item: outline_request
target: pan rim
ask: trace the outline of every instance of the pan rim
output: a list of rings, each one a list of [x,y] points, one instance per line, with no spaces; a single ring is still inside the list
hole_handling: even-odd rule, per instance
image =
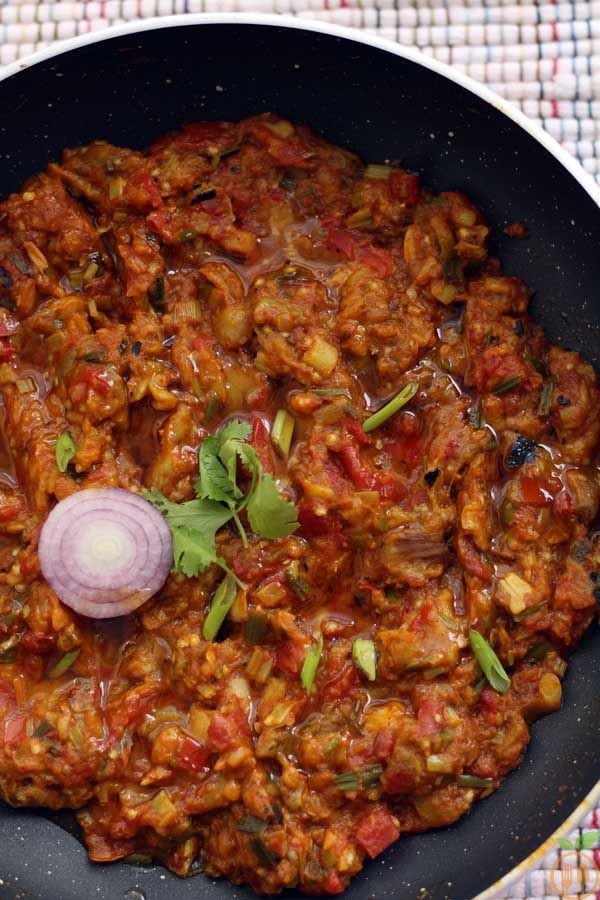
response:
[[[539,125],[530,119],[514,105],[486,86],[446,64],[426,55],[419,50],[388,39],[343,26],[277,14],[228,13],[201,13],[156,17],[134,21],[102,29],[57,42],[4,66],[0,72],[0,83],[34,66],[81,48],[115,38],[161,29],[203,25],[241,25],[285,28],[326,35],[379,49],[421,66],[453,82],[479,98],[510,119],[553,156],[600,208],[600,186],[578,161]],[[588,811],[600,803],[600,780],[556,830],[535,850],[495,882],[476,896],[472,900],[497,900],[498,892],[511,886],[537,866],[543,857],[556,843],[558,839],[565,836],[579,824]]]
[[[165,17],[152,17],[110,27],[54,43],[50,46],[21,58],[6,66],[0,74],[0,83],[37,64],[77,49],[113,38],[166,28],[201,25],[260,25],[270,27],[280,27],[328,35],[380,49],[424,67],[455,83],[481,99],[512,120],[550,153],[572,176],[600,208],[600,186],[575,158],[541,127],[531,120],[514,105],[486,86],[446,64],[426,55],[419,50],[381,37],[343,26],[302,19],[288,15],[240,13],[186,13]]]

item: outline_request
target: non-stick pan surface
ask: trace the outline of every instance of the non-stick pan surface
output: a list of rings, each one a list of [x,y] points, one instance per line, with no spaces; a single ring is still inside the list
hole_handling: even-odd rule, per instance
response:
[[[537,291],[532,311],[554,342],[579,351],[600,368],[600,211],[590,195],[553,155],[510,118],[460,85],[414,61],[361,42],[308,30],[262,24],[188,24],[156,28],[93,43],[40,62],[0,82],[0,195],[4,196],[60,155],[61,149],[99,138],[140,149],[182,122],[201,119],[235,119],[269,109],[310,125],[332,141],[356,151],[370,162],[400,159],[434,188],[464,190],[488,214],[507,273],[520,275]],[[348,900],[395,898],[399,900],[468,900],[532,852],[560,824],[598,779],[600,704],[600,635],[596,627],[575,655],[566,678],[563,710],[535,724],[527,757],[496,794],[481,802],[454,827],[404,839],[365,869],[346,892]],[[130,888],[142,889],[148,900],[247,900],[251,891],[200,877],[181,880],[160,868],[136,869],[126,865],[91,866],[78,839],[41,813],[0,809],[0,898],[49,900],[143,900]],[[524,220],[531,236],[526,240],[509,240],[502,235],[503,225]]]

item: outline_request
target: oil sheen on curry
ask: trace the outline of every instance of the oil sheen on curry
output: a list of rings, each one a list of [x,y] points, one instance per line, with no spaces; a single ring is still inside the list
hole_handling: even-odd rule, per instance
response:
[[[600,547],[591,530],[599,505],[600,396],[593,368],[576,354],[551,345],[527,313],[531,290],[487,254],[488,226],[463,193],[432,194],[398,164],[370,165],[289,122],[267,114],[235,123],[195,123],[161,139],[144,153],[99,141],[65,154],[0,205],[0,386],[3,442],[0,476],[0,796],[11,805],[75,809],[92,861],[159,862],[182,876],[201,870],[270,894],[295,885],[307,893],[339,894],[363,865],[403,835],[453,823],[494,790],[523,757],[532,720],[559,708],[567,657],[595,616],[600,579]]]

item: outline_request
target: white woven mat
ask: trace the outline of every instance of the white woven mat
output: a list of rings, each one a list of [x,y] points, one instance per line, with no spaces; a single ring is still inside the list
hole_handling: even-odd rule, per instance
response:
[[[401,0],[92,0],[36,2],[29,0],[0,0],[0,66],[53,42],[128,21],[160,15],[205,12],[271,12],[292,14],[363,29],[415,47],[471,75],[513,102],[563,144],[600,183],[600,0]],[[596,809],[573,835],[545,857],[538,869],[511,889],[510,898],[543,898],[547,900],[600,900],[600,811]]]

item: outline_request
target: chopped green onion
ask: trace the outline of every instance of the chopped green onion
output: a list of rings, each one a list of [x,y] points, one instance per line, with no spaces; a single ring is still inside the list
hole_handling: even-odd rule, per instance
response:
[[[54,726],[45,719],[40,721],[40,722],[33,732],[33,737],[39,739],[43,738],[46,735],[51,731],[52,731]]]
[[[493,778],[482,778],[477,776],[466,774],[461,775],[457,776],[456,782],[460,787],[475,788],[481,788],[486,789],[493,786]]]
[[[350,392],[344,388],[314,388],[310,387],[310,392],[322,397],[335,397],[342,396],[351,401],[352,399]]]
[[[323,649],[323,638],[320,634],[317,642],[310,647],[307,652],[304,661],[301,672],[301,682],[307,693],[311,694],[314,689],[314,682],[321,657]]]
[[[553,376],[549,381],[544,383],[541,391],[539,403],[537,411],[538,415],[545,417],[549,415],[551,409],[553,393],[556,386],[556,378]]]
[[[246,622],[244,631],[245,639],[252,644],[261,644],[265,637],[268,629],[268,620],[265,615],[254,613],[250,613]]]
[[[268,849],[260,837],[255,836],[251,839],[250,844],[254,852],[258,858],[261,864],[267,867],[272,868],[278,864],[278,858],[272,853]]]
[[[239,831],[251,834],[258,834],[266,828],[266,823],[260,819],[252,815],[249,815],[242,818],[237,822],[235,824],[235,828]]]
[[[375,787],[378,783],[383,772],[383,766],[379,764],[375,764],[361,770],[353,770],[341,773],[334,777],[334,782],[338,788],[344,791],[355,791],[361,788],[368,789]]]
[[[471,629],[469,633],[470,644],[473,652],[487,680],[493,689],[501,693],[507,693],[511,683],[509,677],[493,649],[485,639],[478,631]]]
[[[451,774],[453,764],[451,759],[443,755],[437,754],[431,754],[426,759],[426,768],[428,772],[447,774]]]
[[[367,677],[371,681],[376,680],[376,650],[374,642],[368,639],[359,638],[354,641],[352,649],[352,656],[355,664]]]
[[[418,389],[418,382],[408,382],[396,396],[363,422],[363,430],[368,433],[374,430],[386,421],[408,403],[415,395]]]
[[[527,655],[527,659],[531,661],[538,662],[542,661],[550,651],[554,650],[553,644],[545,640],[542,640],[531,647]]]
[[[291,563],[286,572],[286,579],[296,594],[302,599],[306,599],[309,595],[310,591],[309,586],[305,580],[301,576],[299,562],[296,560]]]
[[[295,426],[295,421],[293,416],[285,409],[279,409],[276,414],[273,425],[271,436],[272,441],[283,457],[287,459],[289,452]]]
[[[69,432],[65,431],[57,438],[55,449],[55,457],[57,466],[60,472],[64,473],[74,457],[76,453],[76,446]]]
[[[473,428],[478,429],[482,429],[486,424],[481,402],[480,399],[475,406],[471,407],[467,411],[469,421]]]
[[[355,718],[349,715],[342,714],[342,719],[348,726],[352,732],[358,736],[364,736],[364,732],[359,723]]]
[[[384,179],[388,179],[392,170],[390,166],[374,164],[368,164],[364,173],[364,178]]]
[[[16,385],[18,390],[20,394],[25,394],[32,393],[35,389],[35,384],[32,378],[27,377],[23,379],[16,379]]]
[[[517,375],[510,377],[501,382],[493,388],[492,393],[498,396],[503,394],[519,386],[522,380],[520,376]]]
[[[205,640],[213,641],[235,600],[237,592],[237,585],[233,575],[227,574],[221,582],[216,590],[212,600],[210,609],[204,623],[202,632]]]
[[[133,853],[123,858],[122,862],[130,865],[139,866],[152,866],[152,856],[149,854],[137,853]]]
[[[109,183],[109,199],[113,200],[121,197],[124,189],[126,185],[126,181],[121,177],[114,177]]]
[[[90,261],[85,269],[83,273],[82,278],[83,283],[88,283],[94,279],[100,268],[99,264],[95,261]]]
[[[208,398],[204,415],[204,424],[209,424],[216,414],[221,406],[221,402],[217,394],[211,393]]]
[[[67,671],[77,659],[80,653],[80,648],[67,653],[52,667],[48,673],[49,677],[53,679],[59,677]]]
[[[287,176],[283,176],[279,183],[279,187],[284,190],[288,192],[292,192],[296,187],[296,183],[294,179]]]
[[[185,230],[181,231],[179,235],[179,239],[180,243],[185,243],[193,241],[196,236],[196,231],[189,229],[191,230]]]
[[[152,287],[148,293],[149,300],[152,307],[159,315],[163,311],[165,295],[164,277],[157,277]]]

